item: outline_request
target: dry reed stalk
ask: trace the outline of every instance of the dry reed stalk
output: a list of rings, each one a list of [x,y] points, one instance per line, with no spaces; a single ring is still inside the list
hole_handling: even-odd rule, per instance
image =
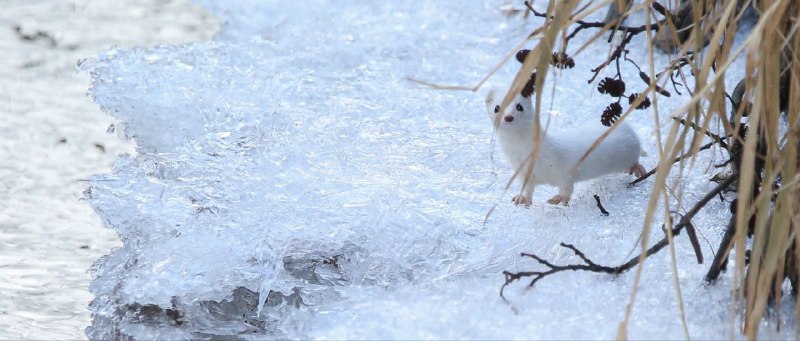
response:
[[[577,10],[580,1],[550,0],[544,16],[528,9],[545,21],[503,59],[508,60],[526,41],[537,40],[538,44],[531,50],[500,104],[501,109],[507,107],[529,78],[533,70],[537,70],[535,85],[543,84],[548,74],[551,55],[557,39],[561,39],[560,51],[565,52],[568,42],[567,31],[580,20],[615,1],[620,8],[628,7],[612,22],[607,22],[572,53],[575,57],[609,31],[614,34],[622,21],[636,11],[644,11],[647,25],[647,75],[651,81],[648,87],[616,121],[622,121],[649,95],[653,95],[653,120],[656,131],[661,131],[657,92],[659,84],[663,87],[676,71],[686,85],[686,76],[679,64],[690,68],[695,84],[691,97],[676,113],[666,136],[657,138],[658,164],[648,200],[640,239],[641,253],[624,319],[618,326],[617,339],[625,339],[640,281],[652,224],[657,215],[663,215],[664,221],[670,221],[668,177],[673,173],[672,161],[686,149],[690,155],[696,155],[712,125],[723,128],[726,137],[734,173],[738,180],[738,195],[730,225],[730,239],[722,242],[719,259],[727,259],[729,251],[736,250],[731,310],[743,314],[742,332],[750,339],[756,339],[759,324],[768,305],[773,301],[780,306],[783,278],[790,278],[795,294],[800,284],[800,235],[796,228],[800,222],[800,183],[798,173],[800,134],[800,65],[800,56],[800,3],[792,0],[760,0],[752,4],[759,14],[758,21],[738,48],[733,49],[733,39],[749,1],[735,0],[645,0],[627,7],[626,0],[606,0],[593,3]],[[671,63],[657,73],[653,57],[655,45],[665,42],[663,31],[669,33],[677,50]],[[725,75],[740,55],[746,56],[744,77],[729,98],[725,87]],[[667,228],[676,290],[685,336],[689,338],[678,279],[671,230]],[[538,153],[538,143],[528,161],[518,168],[506,186],[506,191],[518,175],[530,180]],[[499,64],[474,87],[435,87],[475,91],[499,68]],[[535,114],[540,118],[542,86],[535,86]],[[616,123],[594,143],[583,159],[620,124]],[[752,254],[749,265],[745,261],[747,239],[752,235]],[[681,158],[675,176],[680,179],[685,169],[685,158]],[[781,112],[785,113],[789,128],[780,131]],[[537,119],[533,140],[538,141],[541,124]],[[664,212],[656,213],[658,202],[666,203]],[[666,18],[655,22],[654,8]],[[660,36],[652,34],[652,25],[658,25]],[[609,56],[616,52],[614,43],[610,40]],[[800,301],[795,315],[800,317]],[[732,318],[731,333],[736,329]],[[734,108],[727,107],[730,98]],[[693,158],[688,167],[695,167]]]
[[[744,332],[749,339],[756,339],[760,321],[768,305],[773,302],[779,305],[788,264],[793,265],[788,271],[797,274],[796,262],[786,262],[797,253],[792,242],[797,236],[795,215],[798,199],[796,182],[783,180],[792,179],[797,173],[797,132],[794,127],[797,123],[796,106],[787,111],[790,127],[781,137],[779,128],[781,108],[781,75],[787,65],[781,62],[787,45],[792,47],[789,52],[793,61],[797,45],[796,31],[798,6],[796,2],[775,0],[770,1],[759,1],[758,5],[762,15],[759,26],[762,36],[748,56],[753,61],[748,64],[747,74],[754,74],[750,91],[753,103],[749,113],[750,131],[756,134],[745,141],[742,169],[758,160],[764,164],[760,184],[757,175],[740,183],[739,192],[747,194],[758,191],[754,199],[749,202],[741,200],[737,208],[738,212],[748,212],[737,216],[737,235],[743,236],[752,228],[754,234],[751,261],[746,270],[737,261],[737,271],[745,274],[741,294],[745,294],[746,306],[744,321]],[[800,94],[795,87],[790,87],[788,98],[793,98]],[[782,179],[781,189],[776,193],[774,184],[780,175]],[[751,228],[745,222],[755,216],[755,223]],[[790,63],[792,71],[797,68]]]
[[[739,1],[693,1],[693,22],[690,26],[691,32],[678,53],[677,58],[686,57],[690,47],[695,51],[704,51],[701,63],[694,59],[689,65],[696,80],[692,98],[684,107],[686,111],[675,113],[699,129],[690,130],[674,122],[664,142],[659,140],[659,163],[642,229],[641,246],[645,249],[649,238],[651,225],[659,198],[667,203],[666,177],[671,173],[671,160],[688,145],[694,155],[701,147],[702,139],[714,121],[725,128],[727,134],[743,127],[729,122],[724,76],[734,59],[748,47],[745,86],[745,98],[753,99],[749,114],[750,137],[745,140],[740,167],[739,198],[749,198],[755,188],[761,189],[752,201],[738,200],[736,223],[736,264],[739,289],[738,301],[745,303],[744,332],[751,340],[757,336],[758,324],[770,300],[779,304],[784,277],[791,273],[797,281],[800,252],[794,245],[800,238],[794,228],[800,219],[797,213],[800,203],[796,178],[798,163],[798,113],[800,93],[797,78],[792,76],[788,97],[792,100],[787,111],[790,126],[786,134],[779,135],[780,91],[782,64],[780,58],[790,38],[793,52],[800,48],[800,39],[797,34],[799,6],[787,0],[760,1],[761,18],[740,49],[733,52],[733,37],[742,15]],[[619,325],[617,339],[625,339],[642,268],[638,267],[635,278],[634,286],[624,320]],[[751,216],[755,218],[753,254],[749,267],[745,270],[744,253],[745,241]],[[652,37],[648,37],[650,79],[658,79],[653,71],[652,54]],[[763,174],[756,174],[756,158],[764,159]],[[772,184],[777,183],[780,175],[783,188],[775,193]],[[797,64],[789,63],[789,73],[799,74]],[[745,110],[739,110],[733,120],[740,121]],[[630,107],[618,120],[623,120],[632,111]],[[680,302],[680,288],[676,284],[676,294]],[[766,141],[765,147],[758,148],[761,140]],[[794,53],[790,53],[793,62],[797,59]],[[596,146],[608,133],[598,139]],[[677,272],[673,258],[673,271]],[[586,45],[596,39],[598,33]]]

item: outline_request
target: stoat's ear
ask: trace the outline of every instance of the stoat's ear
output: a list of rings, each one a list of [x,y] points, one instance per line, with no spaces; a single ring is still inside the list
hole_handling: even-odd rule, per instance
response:
[[[490,119],[494,120],[497,115],[495,100],[496,91],[497,90],[494,89],[490,90],[485,99],[485,105],[486,111],[490,118]]]

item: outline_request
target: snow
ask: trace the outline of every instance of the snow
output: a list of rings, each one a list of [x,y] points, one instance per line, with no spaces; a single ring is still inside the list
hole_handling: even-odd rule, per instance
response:
[[[650,187],[646,184],[627,189],[628,175],[613,176],[578,184],[569,208],[542,204],[556,189],[538,188],[530,210],[509,203],[516,186],[504,191],[512,170],[493,141],[491,125],[483,109],[484,88],[479,93],[431,90],[409,81],[409,76],[446,84],[473,84],[539,23],[536,19],[504,16],[497,3],[420,3],[412,1],[330,3],[325,1],[299,3],[206,1],[204,5],[226,23],[213,40],[181,45],[109,49],[79,64],[92,77],[91,95],[104,111],[119,121],[120,134],[134,140],[137,154],[120,156],[110,174],[95,175],[84,195],[107,225],[118,232],[124,244],[92,266],[93,322],[87,329],[88,338],[182,339],[218,336],[342,339],[575,339],[615,337],[632,289],[633,274],[561,273],[540,282],[530,291],[523,282],[507,287],[508,304],[499,297],[503,270],[526,270],[538,267],[518,254],[530,251],[560,264],[580,261],[558,243],[573,243],[599,264],[621,264],[635,251]],[[697,265],[689,242],[678,236],[675,249],[690,336],[707,340],[731,337],[731,277],[707,287],[702,280],[708,265]],[[632,338],[683,338],[668,250],[647,260],[628,335]],[[558,72],[547,92],[553,127],[566,130],[598,117],[609,100],[587,83],[592,68],[604,60],[608,46],[594,44],[576,58],[577,68]],[[713,154],[708,152],[673,185],[688,207],[712,187],[706,167]],[[718,243],[729,204],[714,200],[694,222],[708,242],[702,246],[707,256]],[[652,114],[640,111],[629,118],[649,155],[657,155]],[[782,339],[793,335],[794,321],[781,321],[782,334],[775,334],[774,319],[764,320],[763,336]],[[682,97],[658,98],[660,121],[666,125]],[[508,62],[489,84],[501,88],[509,83],[519,64]],[[598,193],[611,216],[601,216],[591,195]],[[631,49],[639,60],[645,60],[640,38]],[[653,226],[653,240],[661,238],[661,216]],[[786,299],[781,315],[792,316],[793,304]],[[633,87],[637,70],[626,69],[624,75]],[[656,157],[643,158],[646,168],[655,167]],[[667,56],[657,55],[656,65],[665,65]]]

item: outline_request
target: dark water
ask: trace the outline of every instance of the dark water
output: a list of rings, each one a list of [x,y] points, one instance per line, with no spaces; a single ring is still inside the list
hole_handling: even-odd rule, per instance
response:
[[[87,204],[79,201],[87,179],[95,173],[108,171],[118,153],[133,151],[131,144],[105,132],[112,122],[85,94],[89,85],[87,76],[76,71],[75,62],[112,46],[148,46],[161,43],[178,43],[209,39],[219,24],[197,6],[186,1],[145,0],[59,1],[22,1],[0,0],[0,48],[3,54],[0,66],[0,206],[0,339],[67,339],[84,338],[83,330],[89,323],[88,303],[92,298],[88,291],[90,276],[87,271],[92,262],[119,244],[116,234],[105,227]]]

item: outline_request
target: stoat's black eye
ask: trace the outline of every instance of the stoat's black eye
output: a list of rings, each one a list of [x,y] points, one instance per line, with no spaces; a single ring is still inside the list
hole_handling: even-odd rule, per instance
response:
[[[494,113],[498,113],[500,109],[499,105],[497,105],[494,109]]]
[[[519,103],[517,103],[516,106],[516,110],[522,112],[523,110],[523,108],[521,104]]]

